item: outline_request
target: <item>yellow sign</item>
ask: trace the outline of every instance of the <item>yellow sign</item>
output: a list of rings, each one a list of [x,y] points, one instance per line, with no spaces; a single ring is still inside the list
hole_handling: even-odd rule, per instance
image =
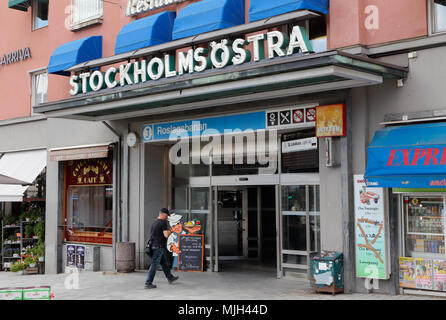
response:
[[[332,104],[334,105],[316,106],[316,136],[321,137],[346,136],[345,104]]]

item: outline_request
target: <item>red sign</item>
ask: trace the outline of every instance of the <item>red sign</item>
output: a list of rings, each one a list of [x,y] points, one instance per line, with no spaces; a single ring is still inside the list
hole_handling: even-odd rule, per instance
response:
[[[293,110],[293,123],[302,123],[304,120],[304,110],[302,109],[296,109],[298,110]]]
[[[110,159],[86,159],[80,160],[69,161],[67,167],[67,185],[108,185],[112,184],[113,180],[112,170],[113,166],[113,161]]]
[[[388,159],[387,166],[416,166],[420,164],[425,166],[432,165],[446,165],[446,148],[442,149],[440,154],[440,148],[415,148],[413,149],[395,149],[391,150],[390,154]],[[422,160],[419,162],[420,158]]]
[[[316,108],[307,108],[306,111],[306,121],[308,122],[312,122],[316,121]]]

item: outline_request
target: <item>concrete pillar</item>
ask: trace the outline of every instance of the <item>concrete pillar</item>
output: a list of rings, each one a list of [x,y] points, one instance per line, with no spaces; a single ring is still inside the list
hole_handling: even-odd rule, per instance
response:
[[[61,227],[64,223],[62,220],[62,206],[63,197],[61,196],[63,188],[63,171],[59,162],[53,161],[49,161],[49,155],[47,160],[46,183],[46,212],[45,235],[45,273],[50,274],[54,274],[62,272],[62,239],[63,227]]]

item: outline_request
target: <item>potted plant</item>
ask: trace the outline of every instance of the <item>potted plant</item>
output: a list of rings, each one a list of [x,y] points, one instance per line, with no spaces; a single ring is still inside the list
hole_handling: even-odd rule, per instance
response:
[[[15,224],[16,218],[16,217],[12,215],[8,215],[3,218],[3,219],[5,226],[10,226]]]
[[[25,264],[19,261],[15,261],[10,267],[10,271],[15,273],[19,275],[23,275],[24,273],[25,268],[26,270]]]
[[[23,264],[24,264],[26,268],[31,267],[31,268],[36,267],[38,259],[38,258],[33,256],[27,255],[28,256],[24,259]]]
[[[29,216],[32,222],[33,221],[40,221],[42,216],[42,215],[40,207],[36,206],[37,205],[32,205],[29,210]]]
[[[34,250],[33,252],[34,256],[38,257],[38,261],[41,262],[45,261],[44,260],[45,252],[45,246],[43,242],[39,242],[39,244],[32,249]]]
[[[33,236],[34,232],[34,226],[33,226],[29,224],[25,226],[24,230],[25,238],[31,238]]]
[[[19,216],[20,221],[30,221],[29,213],[25,211],[26,212],[21,213]]]
[[[45,229],[45,223],[44,221],[40,221],[36,223],[34,227],[34,235],[38,236],[39,240],[39,241],[43,242],[44,241]]]

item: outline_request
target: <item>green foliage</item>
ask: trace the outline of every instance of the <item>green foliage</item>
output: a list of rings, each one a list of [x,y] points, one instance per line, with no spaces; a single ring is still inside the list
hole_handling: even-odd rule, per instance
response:
[[[10,269],[11,272],[16,272],[25,270],[26,268],[25,264],[19,261],[14,262],[11,266]]]
[[[4,216],[3,219],[4,225],[10,225],[18,221],[17,217],[12,215],[6,215],[8,216]]]
[[[29,256],[24,259],[23,263],[25,267],[26,268],[30,266],[30,264],[37,263],[38,261],[38,257],[33,256]]]
[[[25,236],[29,237],[33,236],[35,227],[33,225],[29,224],[25,226],[24,231]]]
[[[44,220],[40,221],[34,226],[34,235],[36,235],[40,238],[39,239],[38,241],[40,245],[40,243],[44,243],[45,233],[45,224]]]
[[[27,254],[31,255],[38,258],[40,257],[44,257],[45,253],[45,246],[43,242],[35,246],[30,249],[27,250]]]
[[[31,205],[30,209],[29,210],[29,216],[32,221],[36,221],[40,218],[42,217],[41,208],[35,205]]]

